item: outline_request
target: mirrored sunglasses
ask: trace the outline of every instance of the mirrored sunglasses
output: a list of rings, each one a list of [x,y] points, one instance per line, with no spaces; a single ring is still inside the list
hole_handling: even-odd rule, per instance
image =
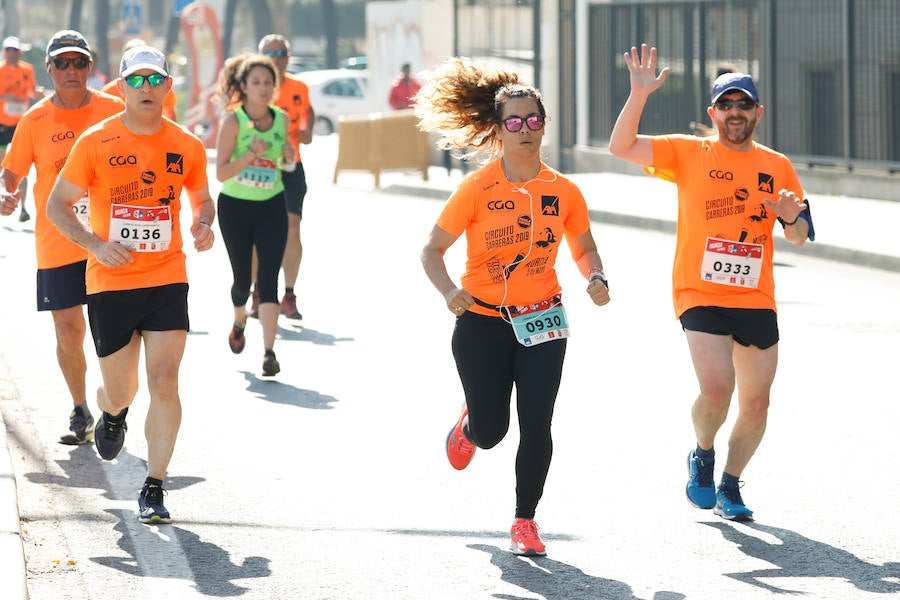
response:
[[[168,77],[158,73],[153,73],[149,75],[132,74],[124,78],[126,84],[133,88],[142,88],[145,81],[149,83],[151,87],[157,87],[163,84]]]
[[[525,117],[511,116],[503,120],[504,125],[509,132],[517,132],[521,130],[524,123],[531,131],[537,131],[544,127],[545,123],[545,117],[538,114],[532,114]]]
[[[72,58],[64,57],[57,57],[52,59],[53,64],[57,70],[66,70],[71,65],[79,70],[86,69],[90,64],[90,59],[86,57],[83,56]]]
[[[267,50],[262,53],[268,56],[274,58],[284,58],[288,56],[288,50]]]

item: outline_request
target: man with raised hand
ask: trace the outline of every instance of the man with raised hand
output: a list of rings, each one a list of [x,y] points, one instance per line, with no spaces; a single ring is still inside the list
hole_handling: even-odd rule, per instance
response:
[[[609,144],[611,154],[642,166],[651,173],[677,184],[679,205],[673,279],[674,310],[685,333],[700,390],[691,410],[697,445],[687,456],[688,482],[685,490],[689,502],[698,508],[711,509],[726,520],[751,521],[754,513],[743,503],[739,479],[761,441],[766,427],[771,388],[776,370],[779,338],[773,276],[774,226],[780,222],[785,239],[798,246],[815,237],[811,217],[799,179],[789,159],[752,139],[764,110],[751,75],[725,72],[714,81],[707,113],[719,135],[702,138],[690,135],[638,135],[639,121],[649,95],[662,86],[670,71],[664,67],[657,75],[657,50],[643,43],[639,52],[635,46],[623,56],[630,75],[631,91],[614,126]],[[738,393],[738,414],[729,438],[728,451],[720,484],[714,485],[715,437],[726,419],[735,387]]]

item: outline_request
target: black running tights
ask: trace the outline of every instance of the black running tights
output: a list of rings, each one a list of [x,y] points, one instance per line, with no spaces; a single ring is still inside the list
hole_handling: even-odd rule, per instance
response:
[[[287,216],[283,192],[265,201],[247,201],[220,192],[218,199],[218,223],[231,264],[233,275],[231,294],[233,306],[243,306],[249,297],[252,277],[251,273],[252,251],[256,246],[258,260],[257,287],[261,303],[278,303],[278,278],[287,238]]]
[[[467,312],[457,318],[452,338],[452,349],[462,383],[469,413],[466,435],[477,447],[486,449],[495,446],[504,438],[509,428],[512,387],[515,383],[520,437],[516,460],[516,518],[533,518],[544,487],[552,455],[551,422],[566,350],[566,340],[562,339],[528,347],[519,344],[510,325],[501,318]]]

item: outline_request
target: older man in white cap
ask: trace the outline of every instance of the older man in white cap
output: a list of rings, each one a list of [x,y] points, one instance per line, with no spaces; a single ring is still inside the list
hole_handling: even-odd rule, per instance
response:
[[[26,48],[17,36],[8,36],[3,41],[4,60],[0,67],[0,162],[5,155],[19,121],[29,106],[31,101],[39,96],[35,83],[35,77],[32,65],[21,60],[21,53]],[[19,222],[25,222],[31,218],[25,207],[25,200],[27,193],[27,179],[23,177],[19,183],[20,196],[19,205]]]
[[[127,412],[137,393],[140,353],[143,344],[150,400],[145,426],[148,474],[138,499],[140,523],[171,523],[171,517],[163,502],[163,482],[173,451],[181,419],[178,374],[188,331],[188,284],[185,255],[182,249],[180,197],[184,188],[192,206],[191,233],[196,251],[209,250],[215,241],[211,226],[215,212],[207,185],[206,152],[201,140],[163,116],[163,101],[171,85],[166,57],[157,49],[144,45],[125,52],[121,61],[119,86],[125,99],[125,112],[98,125],[78,138],[48,201],[48,216],[66,236],[89,251],[86,279],[89,320],[104,384],[97,394],[101,413],[93,438],[99,454],[105,461],[114,459],[124,445]],[[90,227],[79,222],[70,208],[88,191]]]

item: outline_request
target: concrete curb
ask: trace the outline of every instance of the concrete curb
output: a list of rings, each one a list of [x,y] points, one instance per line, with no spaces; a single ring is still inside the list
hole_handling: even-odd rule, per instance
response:
[[[800,248],[781,238],[775,238],[775,246],[778,251],[801,254],[806,256],[894,272],[900,272],[900,257],[864,251],[816,242],[808,243]],[[635,215],[589,209],[589,214],[592,222],[642,229],[674,234],[676,230],[676,222],[666,219],[660,219]],[[443,201],[449,197],[452,191],[422,186],[393,184],[378,191],[387,194],[399,194]]]
[[[5,423],[0,413],[0,498],[4,498],[0,503],[0,565],[3,565],[3,575],[0,596],[7,600],[28,599],[24,549],[21,536],[15,475],[13,471],[11,457],[7,444],[7,432]]]

